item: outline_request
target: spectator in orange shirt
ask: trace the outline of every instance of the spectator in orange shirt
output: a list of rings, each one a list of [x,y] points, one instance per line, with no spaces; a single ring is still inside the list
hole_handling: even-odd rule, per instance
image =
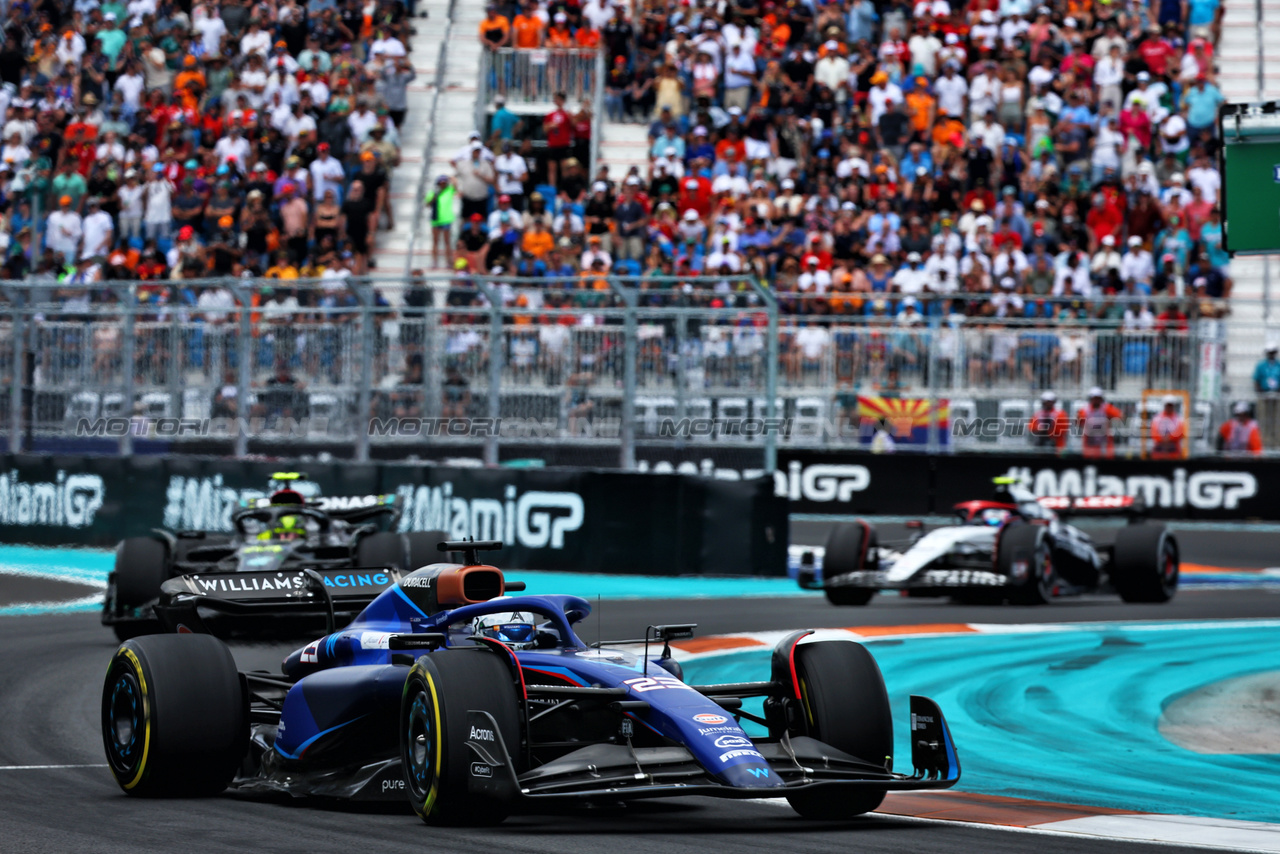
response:
[[[574,37],[576,45],[579,49],[584,49],[589,50],[599,48],[601,41],[601,37],[599,31],[585,23],[577,29]]]
[[[197,66],[197,59],[191,55],[187,55],[183,60],[183,70],[176,75],[174,82],[174,92],[185,92],[194,86],[195,90],[194,96],[198,97],[207,88],[206,79],[203,73]]]
[[[1220,426],[1218,444],[1219,449],[1231,453],[1257,455],[1262,453],[1262,443],[1258,423],[1251,415],[1249,403],[1241,401],[1235,404],[1233,408],[1234,417]]]
[[[1059,452],[1065,450],[1069,433],[1069,422],[1067,414],[1056,406],[1057,398],[1052,391],[1046,391],[1041,396],[1042,407],[1034,413],[1030,420],[1029,433],[1033,446],[1045,449],[1051,448]]]
[[[483,44],[490,49],[496,49],[510,45],[510,22],[505,16],[498,14],[498,7],[494,4],[488,4],[486,8],[486,16],[479,26],[480,37]]]
[[[522,49],[533,49],[542,47],[545,39],[543,20],[537,16],[537,5],[533,2],[527,2],[523,13],[516,16],[512,22],[513,42],[515,48]]]
[[[575,44],[573,34],[568,25],[568,16],[563,12],[557,12],[553,18],[553,23],[547,33],[547,46],[551,48],[573,48]]]
[[[916,87],[904,96],[912,130],[918,133],[922,139],[927,137],[934,122],[935,117],[936,99],[928,92],[928,78],[920,76],[916,78]]]
[[[1090,390],[1088,403],[1078,411],[1076,419],[1082,438],[1082,451],[1085,457],[1110,458],[1114,453],[1114,445],[1112,431],[1114,422],[1123,418],[1121,411],[1113,405],[1105,401],[1104,393],[1100,387],[1095,386]]]
[[[537,217],[530,228],[526,230],[522,238],[521,245],[521,251],[539,260],[545,260],[549,252],[554,248],[555,242],[554,237],[549,231],[543,218]]]
[[[1178,397],[1170,395],[1164,399],[1162,412],[1152,419],[1151,428],[1152,450],[1151,459],[1180,459],[1184,457],[1183,447],[1186,436],[1186,422],[1177,412]]]

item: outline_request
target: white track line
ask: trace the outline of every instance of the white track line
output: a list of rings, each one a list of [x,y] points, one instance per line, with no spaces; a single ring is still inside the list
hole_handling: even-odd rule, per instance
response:
[[[0,766],[0,771],[17,771],[40,770],[67,769],[106,768],[110,766],[106,764],[54,764],[52,765],[33,765],[11,766]]]
[[[896,820],[1017,833],[1076,838],[1086,836],[1101,839],[1162,844],[1205,850],[1244,852],[1248,854],[1275,854],[1280,851],[1280,825],[1264,823],[1186,816],[1144,814],[1090,817],[1066,820],[1025,827],[886,813],[869,813],[864,818],[880,821]],[[768,799],[753,799],[749,802],[789,808],[788,802],[781,798]]]

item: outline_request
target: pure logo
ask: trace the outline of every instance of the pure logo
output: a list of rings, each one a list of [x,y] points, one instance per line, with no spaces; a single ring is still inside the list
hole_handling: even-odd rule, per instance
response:
[[[392,780],[382,780],[381,790],[384,794],[389,791],[403,791],[405,787],[405,783],[403,779],[396,779]]]
[[[729,734],[718,737],[713,744],[718,748],[725,749],[733,748],[750,747],[754,746],[750,739],[740,735]]]
[[[491,742],[495,741],[494,731],[475,727],[471,727],[470,732],[470,740]]]

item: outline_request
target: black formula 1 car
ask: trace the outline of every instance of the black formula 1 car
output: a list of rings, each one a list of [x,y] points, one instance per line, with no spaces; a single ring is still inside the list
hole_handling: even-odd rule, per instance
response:
[[[815,560],[803,560],[797,576],[801,588],[823,590],[831,603],[838,605],[867,605],[879,590],[905,591],[910,596],[946,596],[973,603],[1008,601],[1029,605],[1045,604],[1057,596],[1109,590],[1131,603],[1162,603],[1176,595],[1180,569],[1177,540],[1164,526],[1141,522],[1142,504],[1127,495],[1037,499],[1029,490],[1009,478],[996,478],[996,500],[972,500],[955,505],[959,523],[928,530],[916,523],[907,541],[879,544],[876,529],[863,520],[838,525],[830,532],[819,571]],[[1124,514],[1131,524],[1118,528],[1113,545],[1096,544],[1089,534],[1062,520],[1064,516],[1112,516]]]
[[[130,796],[210,796],[230,787],[242,792],[408,802],[428,824],[495,824],[514,812],[632,799],[700,795],[730,798],[784,797],[805,817],[842,820],[876,808],[889,790],[950,788],[961,775],[956,749],[939,707],[926,697],[911,697],[911,774],[896,773],[889,700],[879,668],[866,647],[851,641],[820,641],[809,631],[792,632],[775,646],[767,681],[690,686],[670,654],[669,641],[692,636],[694,625],[650,626],[642,639],[590,644],[576,636],[574,626],[590,613],[591,603],[572,595],[509,595],[525,587],[477,560],[477,550],[499,548],[498,542],[454,542],[440,549],[464,552],[464,564],[433,564],[408,573],[380,594],[352,623],[289,654],[280,673],[238,672],[230,651],[220,639],[201,634],[150,635],[124,642],[114,654],[104,684],[100,717],[106,754],[117,782]],[[228,605],[240,594],[221,594]]]
[[[361,497],[355,500],[323,498],[302,473],[283,472],[272,475],[267,497],[246,502],[230,516],[233,533],[155,530],[152,535],[126,538],[117,545],[114,569],[109,575],[101,620],[122,640],[148,633],[194,627],[199,620],[199,596],[214,596],[231,591],[244,594],[236,605],[220,609],[226,614],[249,617],[248,626],[266,627],[262,617],[289,615],[317,617],[325,611],[327,600],[332,598],[338,613],[352,615],[407,571],[431,562],[439,556],[434,547],[445,537],[441,531],[398,533],[393,530],[401,514],[393,495]],[[275,588],[256,590],[245,585],[268,583],[262,574],[306,567],[307,574],[288,573],[289,595],[282,600]],[[193,594],[181,610],[165,606],[176,593]]]

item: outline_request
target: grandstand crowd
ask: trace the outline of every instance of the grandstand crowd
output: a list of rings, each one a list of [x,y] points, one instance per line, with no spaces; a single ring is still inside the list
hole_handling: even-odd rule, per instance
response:
[[[0,266],[0,278],[57,280],[77,295],[101,281],[199,279],[213,276],[326,277],[335,281],[368,271],[379,227],[392,227],[388,181],[400,158],[399,129],[406,117],[406,88],[415,76],[408,57],[409,11],[399,0],[261,0],[0,0],[4,44],[0,48]],[[138,291],[143,302],[196,301],[198,291],[159,284]],[[330,300],[354,302],[345,287],[326,288]]]
[[[602,272],[645,276],[649,302],[749,303],[745,274],[784,294],[784,308],[799,315],[1024,317],[1040,320],[1110,321],[1138,331],[1182,327],[1188,316],[1225,313],[1232,280],[1223,241],[1215,122],[1221,95],[1214,62],[1222,19],[1221,0],[1159,0],[1149,4],[1098,0],[980,0],[954,5],[948,0],[739,0],[727,3],[651,0],[633,8],[605,0],[489,6],[480,34],[490,48],[602,45],[606,70],[604,111],[610,120],[648,124],[648,167],[590,175],[580,157],[569,157],[579,125],[590,131],[591,114],[567,110],[562,98],[545,118],[518,117],[498,98],[490,126],[457,155],[455,178],[444,177],[427,199],[435,225],[458,239],[437,241],[438,259],[468,273],[582,278],[578,290],[597,288]],[[540,131],[547,144],[540,157],[528,139]]]

